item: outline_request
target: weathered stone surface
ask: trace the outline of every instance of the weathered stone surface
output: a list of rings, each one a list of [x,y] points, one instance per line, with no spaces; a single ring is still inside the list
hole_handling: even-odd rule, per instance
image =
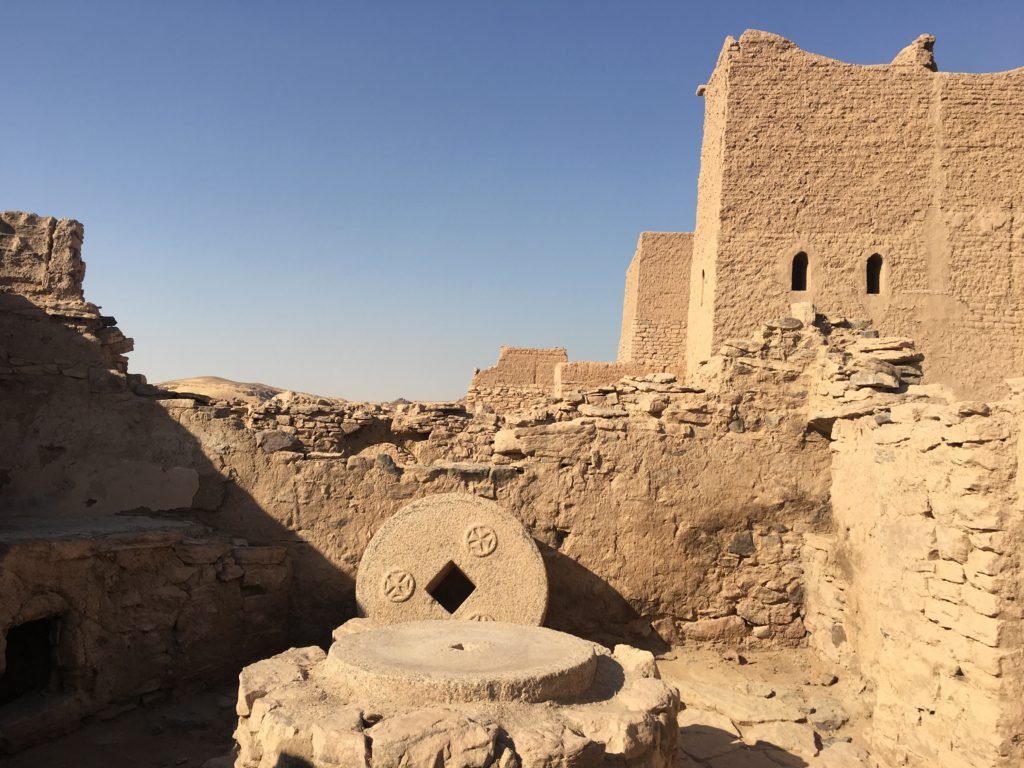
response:
[[[546,629],[512,624],[436,621],[367,628],[359,621],[355,632],[339,632],[326,661],[309,656],[304,648],[258,663],[242,674],[249,711],[241,715],[235,735],[239,748],[238,768],[263,768],[286,754],[315,768],[344,768],[361,765],[406,767],[559,765],[586,768],[623,764],[669,768],[675,753],[679,699],[675,689],[658,680],[651,654],[620,645],[614,655],[586,641]],[[597,651],[605,674],[593,676]]]
[[[450,622],[424,621],[402,623],[338,636],[330,649],[329,671],[353,697],[361,696],[367,700],[391,700],[416,705],[441,704],[465,701],[520,701],[535,702],[580,697],[593,683],[597,662],[592,643],[543,628],[496,622],[455,621]],[[641,677],[658,675],[652,657],[637,659],[643,653],[620,645],[619,657],[631,674]]]
[[[481,723],[458,711],[444,709],[416,710],[386,719],[369,729],[368,735],[373,745],[373,768],[400,768],[418,766],[439,766],[466,767],[490,765],[495,755],[496,728],[488,723]]]
[[[283,686],[287,683],[305,680],[311,667],[324,659],[325,655],[321,648],[309,647],[290,650],[271,658],[258,662],[243,669],[239,677],[239,691],[236,712],[239,716],[249,716],[254,701],[265,696],[272,690]]]
[[[419,619],[453,618],[480,621],[506,621],[540,625],[547,610],[547,575],[537,547],[519,522],[493,502],[463,494],[441,494],[413,501],[380,527],[363,554],[357,578],[357,599],[361,613],[379,623]]]

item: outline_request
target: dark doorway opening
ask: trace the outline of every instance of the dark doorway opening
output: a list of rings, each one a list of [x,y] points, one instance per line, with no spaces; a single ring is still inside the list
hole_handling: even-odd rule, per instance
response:
[[[792,262],[791,279],[791,290],[801,292],[807,291],[808,258],[807,254],[803,252],[799,252],[794,257]]]
[[[48,617],[31,621],[12,627],[8,632],[6,638],[5,669],[0,678],[0,706],[7,704],[29,693],[47,690],[55,680],[57,670],[56,651],[60,623],[58,617]]]
[[[866,274],[866,292],[869,294],[879,294],[881,291],[881,277],[883,262],[882,257],[877,253],[872,255],[867,259]]]
[[[476,589],[475,585],[454,562],[448,562],[427,587],[426,591],[450,614],[454,614]]]

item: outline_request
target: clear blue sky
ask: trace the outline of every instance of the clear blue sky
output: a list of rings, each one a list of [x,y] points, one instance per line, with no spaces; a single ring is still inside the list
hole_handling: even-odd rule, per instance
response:
[[[573,359],[615,358],[624,274],[640,231],[692,229],[703,110],[694,88],[708,78],[725,36],[755,27],[785,35],[807,50],[854,62],[883,64],[921,32],[934,33],[940,70],[993,71],[1024,65],[1024,4],[1017,2],[682,2],[627,0],[390,0],[301,2],[218,0],[46,1],[3,3],[0,207],[77,218],[86,223],[87,296],[115,316],[137,345],[130,366],[153,381],[196,375],[215,375],[358,399],[461,397],[473,368],[494,364],[499,345],[567,346]]]

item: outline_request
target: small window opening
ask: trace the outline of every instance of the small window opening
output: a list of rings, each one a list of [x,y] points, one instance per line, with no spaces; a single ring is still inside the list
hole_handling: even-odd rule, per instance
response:
[[[877,253],[872,255],[867,259],[866,272],[866,292],[869,294],[880,294],[881,290],[881,275],[883,263],[882,257]]]
[[[803,252],[799,252],[794,257],[792,262],[791,279],[791,290],[794,291],[802,292],[807,290],[808,256]]]
[[[475,585],[454,562],[448,562],[427,586],[426,591],[450,614],[454,614],[465,602],[476,589]]]
[[[20,624],[10,629],[6,638],[5,670],[0,677],[0,706],[8,704],[29,693],[47,690],[55,680],[57,668],[56,659],[56,650],[59,628],[59,618],[49,617]]]
[[[16,234],[14,228],[8,223],[4,220],[0,218],[0,234],[7,235],[12,235]]]
[[[705,272],[702,268],[701,275],[700,300],[699,305],[703,307],[704,301],[705,276]]]

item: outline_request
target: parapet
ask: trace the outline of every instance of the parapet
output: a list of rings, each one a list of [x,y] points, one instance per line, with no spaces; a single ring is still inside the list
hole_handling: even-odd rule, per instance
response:
[[[475,373],[471,383],[471,388],[493,387],[531,387],[550,388],[554,381],[554,369],[557,364],[568,360],[567,350],[563,347],[553,348],[529,348],[501,346],[498,362],[495,366]]]

